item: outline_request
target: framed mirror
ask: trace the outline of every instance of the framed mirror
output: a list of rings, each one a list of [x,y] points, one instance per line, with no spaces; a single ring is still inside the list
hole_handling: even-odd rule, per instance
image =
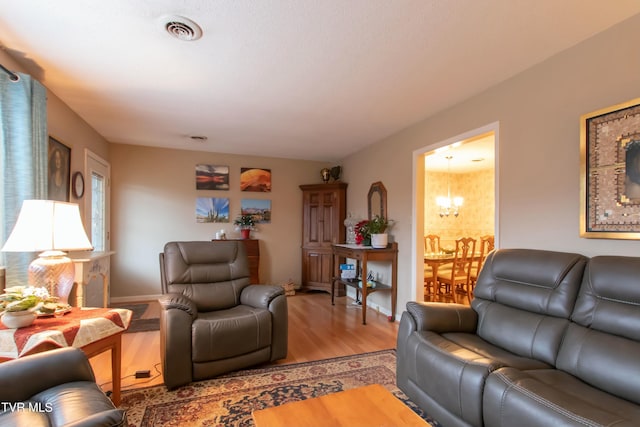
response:
[[[386,189],[380,181],[372,183],[368,193],[368,219],[371,220],[377,215],[387,218],[387,194]]]

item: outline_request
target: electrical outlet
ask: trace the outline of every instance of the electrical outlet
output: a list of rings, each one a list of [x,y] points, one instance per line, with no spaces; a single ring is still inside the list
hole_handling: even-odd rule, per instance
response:
[[[135,378],[149,378],[150,376],[150,370],[140,370],[135,372]]]

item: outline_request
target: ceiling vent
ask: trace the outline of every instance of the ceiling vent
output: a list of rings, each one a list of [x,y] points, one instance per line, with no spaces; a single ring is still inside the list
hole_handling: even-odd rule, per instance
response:
[[[172,36],[183,41],[193,41],[202,37],[202,29],[193,21],[187,18],[179,16],[172,16],[165,19],[165,30]]]

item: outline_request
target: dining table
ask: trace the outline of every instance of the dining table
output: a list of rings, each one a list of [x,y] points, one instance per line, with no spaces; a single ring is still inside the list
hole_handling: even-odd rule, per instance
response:
[[[430,267],[432,274],[432,280],[435,284],[438,275],[438,271],[441,266],[451,263],[452,264],[455,258],[455,253],[437,252],[430,252],[424,254],[424,264],[426,267]],[[434,289],[437,294],[439,294],[439,287],[434,285]]]

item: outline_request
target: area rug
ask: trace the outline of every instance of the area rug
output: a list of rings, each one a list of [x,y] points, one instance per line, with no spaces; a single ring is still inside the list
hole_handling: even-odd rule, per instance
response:
[[[163,385],[124,391],[120,407],[126,409],[130,427],[150,427],[165,426],[250,427],[254,425],[251,415],[252,411],[376,383],[383,385],[415,412],[433,426],[440,426],[437,422],[426,415],[397,388],[395,378],[396,353],[393,349],[376,352],[303,363],[273,366],[266,368],[245,370],[213,379],[194,383],[170,392]]]
[[[141,319],[141,317],[145,312],[149,305],[145,303],[136,304],[120,305],[119,304],[118,308],[123,308],[128,309],[132,311],[132,319],[129,328],[124,332],[127,333],[142,332],[159,330],[159,319],[157,318]]]

